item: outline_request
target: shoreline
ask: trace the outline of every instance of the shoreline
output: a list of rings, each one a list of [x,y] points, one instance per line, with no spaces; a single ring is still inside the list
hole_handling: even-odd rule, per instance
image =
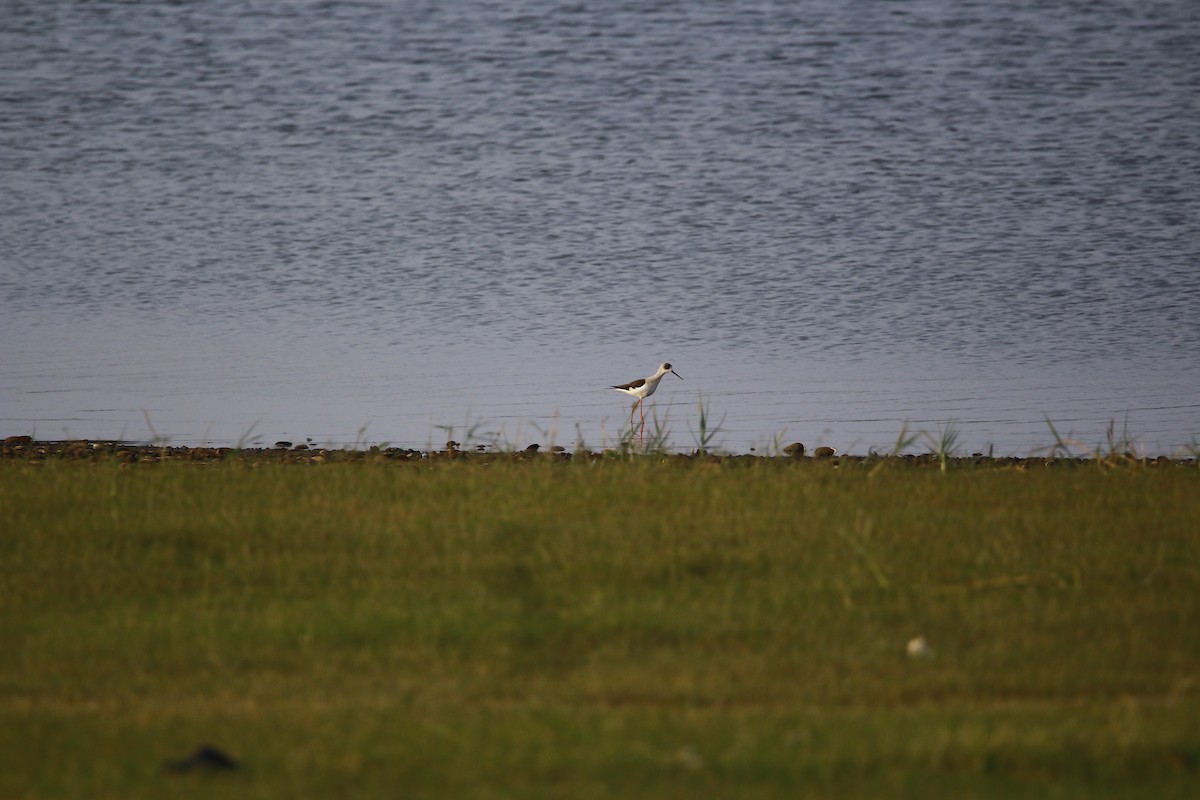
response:
[[[442,450],[371,446],[364,448],[331,448],[281,441],[270,447],[201,447],[160,445],[114,440],[40,440],[20,435],[7,437],[0,441],[0,461],[21,462],[69,461],[135,463],[211,463],[238,462],[250,464],[399,463],[434,463],[457,462],[485,464],[503,462],[595,462],[651,459],[681,464],[696,462],[725,464],[768,463],[813,463],[832,467],[885,464],[940,467],[961,466],[1024,468],[1092,465],[1160,467],[1195,467],[1198,457],[1140,456],[1131,452],[1102,453],[1085,456],[1066,454],[1039,456],[992,456],[979,453],[958,455],[929,452],[917,454],[840,454],[825,446],[809,453],[797,442],[774,454],[738,454],[694,451],[686,454],[655,450],[638,453],[636,447],[571,452],[560,446],[545,449],[535,443],[523,449],[501,450],[480,446],[465,449],[458,443],[450,440]]]

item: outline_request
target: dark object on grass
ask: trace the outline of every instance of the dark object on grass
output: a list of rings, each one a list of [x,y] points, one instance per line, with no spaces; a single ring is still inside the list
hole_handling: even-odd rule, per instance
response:
[[[818,459],[832,458],[836,452],[834,448],[825,446],[826,447],[818,447],[814,452],[814,457]]]
[[[181,773],[194,771],[215,772],[236,770],[240,768],[240,764],[230,756],[215,747],[205,744],[183,760],[165,762],[165,768],[168,772]]]
[[[801,442],[796,442],[783,447],[783,452],[787,455],[793,458],[800,458],[804,456],[805,452],[805,447]]]

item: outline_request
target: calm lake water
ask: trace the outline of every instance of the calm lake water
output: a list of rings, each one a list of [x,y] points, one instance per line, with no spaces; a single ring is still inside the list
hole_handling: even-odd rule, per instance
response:
[[[958,429],[960,449],[1024,455],[1054,443],[1046,419],[1088,448],[1104,442],[1110,421],[1149,453],[1183,453],[1200,435],[1200,2],[750,2],[483,2],[16,2],[0,6],[0,433],[223,444],[293,442],[427,446],[458,440],[600,446],[618,438],[631,404],[606,386],[649,374],[664,359],[676,367],[650,402],[678,448],[693,447],[703,404],[726,450],[759,452],[796,440],[860,453],[891,448],[901,430]]]

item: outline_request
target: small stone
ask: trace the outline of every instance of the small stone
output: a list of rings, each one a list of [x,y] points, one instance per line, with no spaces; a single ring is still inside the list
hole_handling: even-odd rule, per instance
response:
[[[793,458],[799,458],[803,457],[806,451],[805,445],[799,442],[795,442],[783,448],[783,452],[787,455]]]
[[[918,636],[908,641],[906,648],[907,655],[911,658],[916,659],[931,659],[934,655],[934,651],[930,648],[926,639],[924,636]]]

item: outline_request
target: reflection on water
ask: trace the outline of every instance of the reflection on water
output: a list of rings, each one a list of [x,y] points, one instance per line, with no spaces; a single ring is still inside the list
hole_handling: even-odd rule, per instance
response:
[[[1153,450],[1177,450],[1197,435],[1200,350],[1200,118],[1200,22],[1190,5],[974,3],[763,4],[718,2],[589,8],[578,4],[294,4],[280,10],[230,1],[199,4],[31,4],[12,10],[0,35],[0,303],[0,356],[7,376],[0,390],[0,427],[47,436],[168,436],[178,443],[231,442],[248,437],[439,444],[451,428],[566,444],[615,440],[629,407],[608,389],[670,359],[688,379],[654,395],[679,447],[691,445],[697,402],[708,403],[733,450],[793,439],[859,450],[890,447],[905,418],[915,427],[961,426],[965,446],[1023,453],[1052,442],[1045,418],[1095,444],[1113,418]]]

